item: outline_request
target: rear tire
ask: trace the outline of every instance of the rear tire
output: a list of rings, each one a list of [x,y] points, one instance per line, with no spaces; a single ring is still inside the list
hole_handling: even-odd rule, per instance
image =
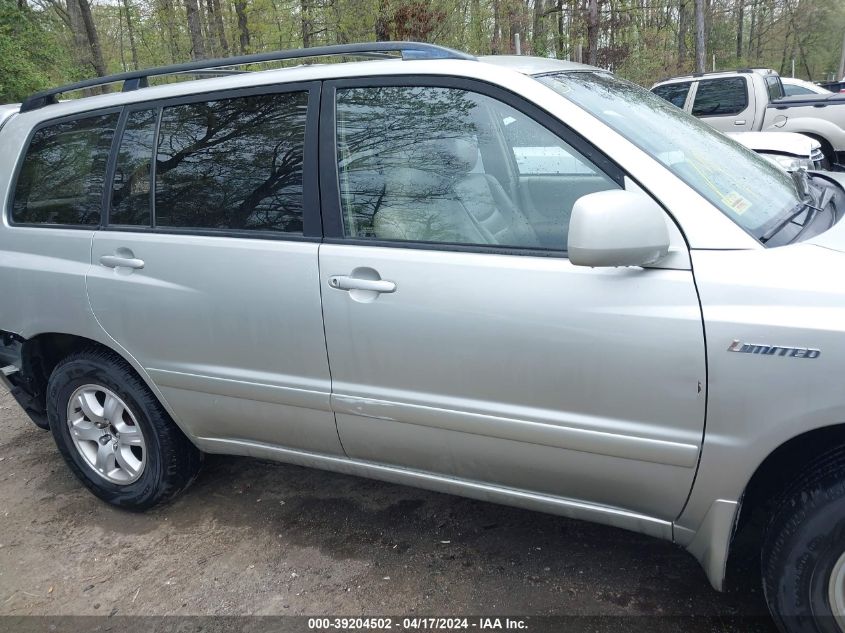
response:
[[[845,633],[845,449],[839,448],[820,457],[794,484],[783,496],[765,534],[762,556],[763,588],[769,608],[780,630],[786,633]]]
[[[55,367],[49,379],[47,389],[47,412],[50,429],[61,454],[73,472],[91,492],[108,503],[130,510],[141,511],[170,500],[190,485],[198,473],[203,455],[181,432],[146,385],[123,359],[106,350],[92,348],[69,356]]]

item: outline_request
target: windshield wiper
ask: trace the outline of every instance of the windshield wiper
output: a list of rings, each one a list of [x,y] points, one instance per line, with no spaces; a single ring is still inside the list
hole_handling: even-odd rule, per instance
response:
[[[775,235],[806,211],[807,214],[800,226],[799,232],[789,242],[796,241],[806,230],[812,223],[819,213],[823,211],[831,201],[833,197],[833,192],[829,189],[824,189],[820,196],[814,195],[813,191],[810,192],[810,199],[813,204],[806,200],[799,203],[775,225],[760,237],[760,241],[765,244]]]
[[[797,239],[813,221],[816,217],[830,202],[829,191],[811,185],[809,176],[803,169],[790,173],[799,191],[805,198],[794,207],[773,226],[758,239],[764,244],[806,211],[807,215],[800,227],[799,233],[790,241]]]
[[[805,211],[809,214],[814,208],[817,212],[819,210],[805,202],[800,202],[793,207],[791,211],[784,216],[771,228],[760,236],[760,241],[764,244],[774,237],[786,226]],[[807,221],[805,221],[802,227],[807,225]]]

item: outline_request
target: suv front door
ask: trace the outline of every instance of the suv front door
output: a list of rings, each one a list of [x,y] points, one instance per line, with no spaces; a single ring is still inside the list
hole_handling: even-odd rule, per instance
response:
[[[703,431],[705,370],[703,335],[698,301],[688,264],[675,269],[579,268],[568,262],[565,251],[569,214],[576,198],[588,192],[631,185],[617,167],[561,125],[514,96],[467,80],[345,80],[324,85],[321,128],[322,168],[321,186],[326,240],[319,251],[324,317],[339,435],[349,457],[570,501],[573,514],[601,520],[621,510],[669,521],[678,515],[690,490]]]

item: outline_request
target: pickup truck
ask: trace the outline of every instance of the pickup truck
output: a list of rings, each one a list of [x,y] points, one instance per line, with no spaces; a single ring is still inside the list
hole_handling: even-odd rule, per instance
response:
[[[740,69],[740,70],[709,73],[699,73],[666,79],[655,84],[652,88],[653,92],[723,132],[762,131],[798,132],[817,139],[821,144],[828,167],[845,164],[845,94],[818,95],[786,98],[781,79],[775,71],[770,69]]]

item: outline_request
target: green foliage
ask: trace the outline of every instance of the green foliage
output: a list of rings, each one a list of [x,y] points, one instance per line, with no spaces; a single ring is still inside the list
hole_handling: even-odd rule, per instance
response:
[[[0,0],[0,102],[15,102],[38,90],[75,76],[79,71],[68,61],[55,30],[56,24],[42,12],[38,12],[13,0]]]
[[[512,51],[514,33],[519,33],[524,53],[574,59],[580,49],[587,58],[587,9],[590,0],[198,0],[202,37],[207,54],[213,57],[288,48],[375,40],[377,36],[430,41],[480,54]],[[706,63],[709,71],[715,57],[717,69],[745,66],[767,66],[789,75],[794,58],[797,75],[815,80],[829,79],[837,70],[845,26],[844,0],[706,0]],[[92,76],[92,45],[81,25],[72,31],[68,5],[76,0],[0,0],[0,99],[16,100],[40,88]],[[598,64],[647,87],[664,76],[693,70],[694,49],[692,0],[598,0]],[[133,69],[135,58],[141,68],[190,60],[193,48],[183,0],[89,0],[107,73]],[[741,50],[736,54],[740,13],[743,17]],[[685,38],[680,32],[682,6],[686,17]]]

